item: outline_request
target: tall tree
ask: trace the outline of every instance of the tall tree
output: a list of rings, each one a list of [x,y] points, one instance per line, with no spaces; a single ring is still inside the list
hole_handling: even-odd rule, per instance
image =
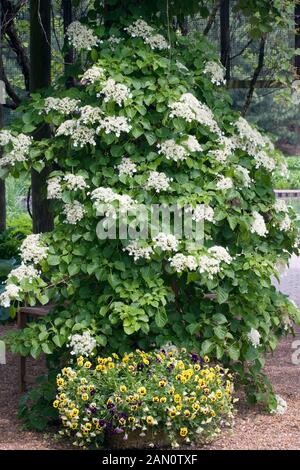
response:
[[[30,91],[34,92],[50,85],[51,81],[51,0],[30,0]],[[53,229],[53,218],[49,209],[49,203],[47,199],[46,184],[47,177],[52,169],[48,167],[46,167],[39,173],[32,169],[31,182],[32,204],[33,230],[35,233],[50,231]],[[43,125],[35,132],[35,139],[41,139],[46,137],[50,137],[50,129],[48,125]]]
[[[73,63],[74,59],[74,51],[69,45],[66,37],[66,33],[69,25],[71,24],[73,15],[72,14],[72,0],[62,0],[63,23],[65,38],[64,47],[65,51],[64,60],[64,68],[66,79],[66,88],[73,86],[74,82],[71,71],[70,72],[70,67]]]
[[[2,27],[1,29],[2,21],[2,6],[0,3],[0,82],[0,88],[1,86],[0,92],[0,130],[3,125],[3,110],[2,106],[4,99],[3,101],[4,96],[1,96],[3,94],[4,90],[3,74],[2,73],[3,69],[2,58]],[[5,230],[6,226],[6,202],[5,181],[0,178],[0,232]],[[0,152],[0,158],[2,156]]]

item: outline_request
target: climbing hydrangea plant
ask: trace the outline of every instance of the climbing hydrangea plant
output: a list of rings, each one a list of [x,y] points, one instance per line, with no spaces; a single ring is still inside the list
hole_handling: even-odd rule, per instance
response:
[[[1,161],[2,174],[9,171],[16,175],[32,167],[39,171],[51,163],[53,169],[48,182],[48,198],[52,201],[56,227],[51,234],[29,237],[22,246],[23,265],[10,274],[0,301],[13,312],[19,302],[47,304],[52,299],[56,306],[49,316],[12,335],[10,341],[12,350],[37,357],[42,351],[48,354],[64,349],[71,336],[89,331],[95,339],[98,349],[123,353],[137,347],[147,350],[169,342],[218,359],[235,370],[248,387],[249,397],[276,401],[267,380],[261,373],[264,364],[263,353],[274,349],[279,337],[291,330],[291,322],[300,320],[297,308],[271,286],[271,275],[277,275],[279,263],[287,263],[291,253],[298,253],[298,232],[293,211],[283,203],[276,202],[272,187],[272,173],[282,165],[281,157],[270,141],[230,109],[230,100],[223,86],[222,69],[202,36],[172,37],[172,43],[141,18],[113,30],[109,36],[102,30],[78,23],[70,25],[68,36],[76,50],[87,54],[89,66],[79,72],[75,86],[68,90],[48,90],[47,96],[35,93],[23,109],[22,121],[12,132],[2,131],[0,137],[6,155]],[[204,244],[176,238],[174,234],[162,231],[141,241],[116,239],[100,240],[96,233],[100,210],[118,221],[140,204],[148,208],[153,204],[177,205],[186,208],[195,222],[204,221]],[[28,136],[43,122],[51,126],[52,137],[38,142]]]

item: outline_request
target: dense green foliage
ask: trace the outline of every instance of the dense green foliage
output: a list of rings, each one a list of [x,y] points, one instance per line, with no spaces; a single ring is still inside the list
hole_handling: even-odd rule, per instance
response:
[[[45,112],[45,96],[37,93],[23,108],[22,123],[14,126],[19,132],[32,133],[43,121],[51,125],[53,138],[32,142],[27,160],[13,167],[14,176],[32,167],[40,171],[46,163],[51,163],[55,169],[52,177],[62,177],[69,172],[84,177],[90,190],[69,190],[63,183],[61,199],[52,202],[56,217],[56,229],[45,238],[49,246],[48,255],[41,263],[42,277],[32,281],[22,280],[19,300],[33,305],[54,300],[57,306],[47,318],[31,324],[21,332],[13,333],[10,340],[12,350],[36,357],[42,352],[50,355],[58,350],[64,351],[70,335],[89,329],[95,337],[99,350],[125,352],[137,346],[146,350],[170,342],[213,357],[234,368],[247,386],[250,398],[269,401],[271,390],[267,380],[261,373],[264,363],[263,353],[274,350],[281,335],[291,331],[291,320],[300,321],[297,309],[271,285],[271,275],[277,274],[276,262],[286,261],[296,249],[297,230],[292,222],[296,217],[290,209],[288,215],[291,223],[287,229],[280,229],[286,215],[275,209],[271,173],[257,162],[247,147],[252,138],[233,149],[222,162],[213,156],[216,150],[224,151],[224,144],[213,128],[197,121],[170,116],[170,106],[177,103],[185,93],[191,93],[210,108],[218,126],[227,137],[235,141],[238,115],[231,110],[229,97],[222,88],[217,89],[204,69],[206,62],[215,57],[208,43],[201,35],[185,38],[172,36],[172,48],[161,51],[153,50],[140,38],[130,38],[123,30],[129,21],[121,19],[119,29],[114,28],[109,32],[123,39],[115,48],[110,42],[103,27],[94,28],[104,42],[87,54],[88,65],[96,64],[104,70],[105,79],[111,78],[129,88],[132,95],[119,106],[116,102],[96,97],[103,87],[101,80],[85,85],[78,82],[76,88],[48,90],[47,95],[80,99],[80,108],[70,116],[78,121],[82,106],[89,105],[101,110],[105,117],[117,116],[127,118],[132,128],[126,133],[95,131],[97,124],[89,124],[97,144],[74,145],[74,136],[56,135],[57,129],[66,122],[66,116],[58,111]],[[136,262],[125,250],[128,240],[99,240],[95,232],[99,219],[89,193],[99,187],[109,188],[119,195],[127,195],[147,207],[156,203],[184,206],[207,205],[214,209],[214,223],[205,222],[205,246],[191,247],[187,239],[180,240],[180,253],[194,257],[200,265],[200,269],[177,272],[169,262],[172,253],[156,248],[152,240],[146,242],[154,251],[150,260],[141,259]],[[171,138],[180,146],[188,135],[195,136],[203,150],[191,151],[184,161],[175,161],[158,152],[157,146]],[[200,270],[202,256],[210,256],[209,249],[215,246],[227,248],[230,259],[214,275]],[[157,192],[147,186],[150,171],[160,171],[172,179],[167,191]],[[79,201],[84,207],[84,216],[75,224],[67,223],[65,216],[66,205]],[[119,175],[116,168],[125,154],[137,165],[138,170],[135,176]],[[255,213],[260,214],[266,230],[261,237],[253,228]],[[268,159],[280,161],[280,156],[264,141],[262,147]],[[232,187],[220,189],[217,182],[223,177],[233,181]],[[260,343],[255,345],[248,338],[252,330],[259,331]],[[246,185],[237,166],[243,167],[252,180]],[[84,71],[79,69],[78,79]]]

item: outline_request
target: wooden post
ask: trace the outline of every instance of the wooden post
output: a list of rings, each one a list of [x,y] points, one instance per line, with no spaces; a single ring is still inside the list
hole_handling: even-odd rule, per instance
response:
[[[72,0],[62,0],[63,21],[64,37],[64,47],[66,51],[64,57],[64,68],[66,79],[66,87],[69,88],[74,86],[74,81],[69,70],[74,61],[74,53],[73,49],[70,45],[67,38],[66,39],[66,34],[68,27],[72,22]]]
[[[220,42],[221,62],[225,69],[226,70],[225,75],[226,80],[230,79],[230,0],[223,0],[220,5]]]
[[[51,0],[30,0],[30,92],[34,92],[50,85],[51,81]],[[47,177],[51,171],[51,168],[47,167],[39,173],[33,170],[31,175],[32,199],[33,233],[37,233],[51,231],[53,228],[53,218],[50,212],[47,197],[46,183]],[[37,140],[50,137],[50,129],[48,125],[42,125],[34,135]]]
[[[294,13],[295,21],[295,49],[300,49],[300,3],[296,3]],[[294,58],[294,64],[298,78],[300,78],[300,55],[295,55]]]

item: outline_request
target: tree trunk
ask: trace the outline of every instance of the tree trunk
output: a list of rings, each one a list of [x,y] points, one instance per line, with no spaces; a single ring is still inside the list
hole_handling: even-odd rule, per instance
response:
[[[64,33],[65,34],[64,47],[66,51],[64,57],[64,68],[66,79],[66,87],[69,88],[74,86],[74,80],[71,73],[70,68],[74,61],[74,52],[72,46],[71,48],[66,37],[66,32],[69,26],[72,22],[72,0],[62,0],[63,21]]]
[[[298,2],[295,6],[295,10],[294,14],[295,18],[295,49],[299,49],[300,47],[300,5]],[[296,71],[298,78],[300,77],[300,57],[299,55],[295,55],[294,59],[294,63]]]
[[[30,92],[34,92],[50,85],[51,81],[51,0],[30,0]],[[33,233],[37,233],[51,231],[53,228],[53,218],[49,210],[49,203],[47,199],[46,181],[48,176],[51,171],[51,167],[46,167],[43,171],[39,173],[33,170],[31,176],[32,200]],[[33,137],[38,140],[44,138],[50,137],[50,127],[42,124]]]
[[[230,5],[229,0],[223,0],[220,5],[220,40],[221,58],[221,62],[225,69],[226,70],[225,77],[227,81],[230,79]]]
[[[5,180],[0,179],[0,232],[6,230],[6,199],[5,184]],[[2,19],[2,7],[0,4],[0,60],[2,65],[2,33],[1,29]],[[1,98],[5,98],[0,95],[0,129],[2,129],[3,123],[3,109],[2,105],[4,100]],[[2,81],[3,79],[1,71],[3,70],[3,67],[0,67],[0,80]],[[0,93],[2,96],[3,88],[3,83],[0,84],[1,88]],[[0,150],[0,159],[2,156],[2,147]]]

